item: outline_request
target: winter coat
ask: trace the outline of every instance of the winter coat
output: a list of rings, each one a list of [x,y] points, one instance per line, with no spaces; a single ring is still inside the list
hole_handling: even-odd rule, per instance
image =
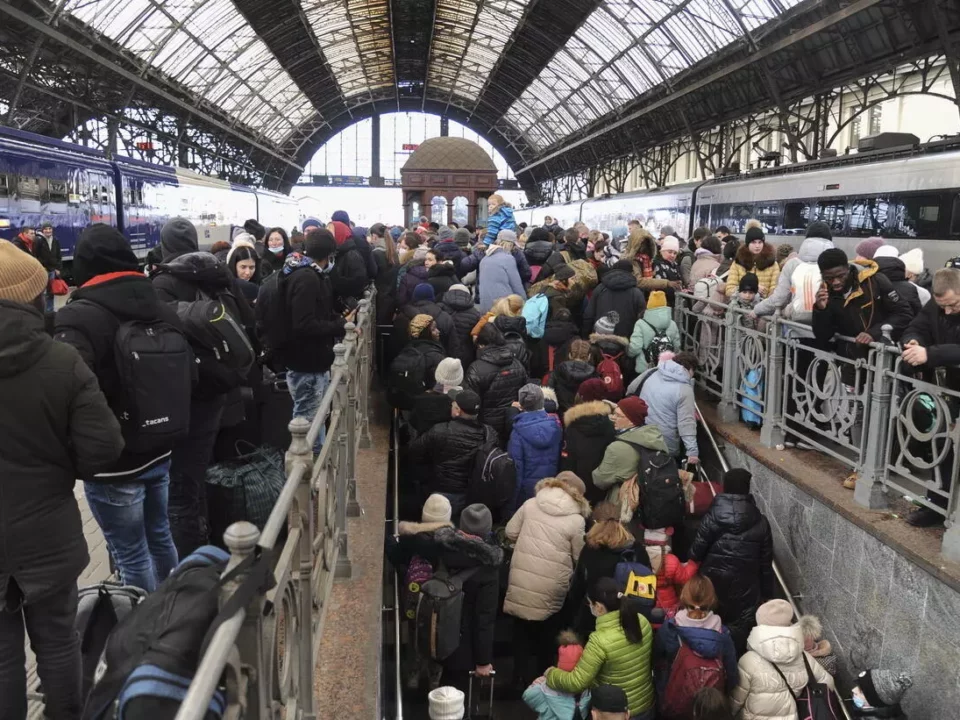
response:
[[[617,564],[625,561],[640,563],[649,567],[651,563],[642,539],[630,542],[620,547],[611,547],[603,545],[593,546],[586,541],[579,557],[567,599],[567,606],[570,610],[574,619],[574,626],[580,637],[588,637],[595,629],[595,619],[585,602],[588,592],[598,580],[605,577],[615,578]]]
[[[449,394],[442,392],[442,386],[437,385],[432,389],[411,398],[410,425],[418,434],[425,432],[435,425],[446,422],[451,419],[452,398]],[[435,368],[431,369],[435,374]]]
[[[517,400],[519,390],[527,381],[527,375],[522,365],[513,355],[509,347],[504,346],[487,346],[478,351],[476,361],[470,365],[465,374],[464,387],[471,389],[481,397],[479,419],[497,431],[502,447],[506,447],[509,436],[509,429],[506,422],[507,409]]]
[[[510,569],[508,587],[503,609],[505,613],[526,620],[545,620],[559,611],[563,605],[584,540],[585,519],[590,513],[590,505],[580,493],[562,481],[555,478],[545,478],[536,485],[536,494],[522,505],[508,523],[505,530],[506,537],[515,543]]]
[[[656,600],[656,606],[672,613],[676,611],[679,605],[679,595],[683,587],[693,576],[697,574],[698,566],[696,562],[681,563],[678,557],[672,553],[663,553],[664,548],[655,546],[648,549],[652,567],[657,577]]]
[[[543,337],[534,344],[531,362],[531,375],[535,378],[542,378],[559,365],[565,358],[570,341],[574,338],[579,336],[579,330],[576,324],[570,321],[564,321],[548,318],[545,325]]]
[[[523,298],[526,292],[524,288],[513,256],[501,249],[497,249],[483,258],[480,263],[478,280],[479,292],[479,308],[482,313],[488,312],[496,301],[511,294],[516,294]]]
[[[647,424],[659,427],[670,454],[676,457],[683,448],[688,456],[698,457],[699,453],[697,441],[697,427],[693,381],[686,369],[671,359],[660,363],[657,371],[645,381],[639,396],[648,404]]]
[[[460,644],[454,654],[444,661],[444,667],[463,675],[477,666],[492,664],[494,657],[494,640],[499,599],[500,567],[503,561],[503,550],[497,546],[477,537],[452,528],[442,528],[434,532],[434,537],[439,547],[439,560],[450,573],[460,573],[471,568],[481,568],[463,583],[463,603],[461,611],[461,621]]]
[[[93,374],[76,349],[66,343],[56,342],[46,333],[44,315],[36,308],[0,299],[0,430],[3,441],[0,445],[0,610],[16,611],[19,606],[7,607],[9,581],[15,580],[28,606],[75,582],[89,561],[79,508],[74,495],[75,477],[90,477],[111,467],[119,458],[124,445],[120,427]]]
[[[546,677],[548,686],[567,692],[576,692],[606,684],[614,685],[624,690],[628,703],[630,718],[653,708],[655,703],[655,692],[652,677],[652,662],[653,630],[645,617],[640,616],[642,638],[640,643],[630,643],[621,625],[619,609],[596,618],[596,630],[590,635],[582,656],[573,671],[567,672],[554,668],[549,670]]]
[[[766,288],[766,294],[772,293],[777,284],[780,273],[780,268],[776,261],[776,252],[774,246],[765,242],[760,255],[755,255],[750,251],[749,246],[745,243],[738,248],[735,260],[731,266],[728,274],[725,292],[728,298],[738,291],[740,281],[748,272],[757,275],[759,287]]]
[[[424,523],[401,521],[398,525],[396,538],[390,533],[385,534],[385,554],[392,566],[402,574],[406,572],[406,568],[414,557],[421,557],[436,568],[440,557],[440,547],[435,538],[436,531],[442,528],[454,528],[451,522],[438,522]]]
[[[676,618],[669,618],[657,629],[654,644],[654,670],[658,694],[662,699],[668,683],[673,663],[680,649],[681,642],[702,658],[710,659],[721,658],[725,675],[725,687],[720,690],[728,693],[738,686],[740,679],[736,650],[729,631],[724,627],[719,631],[705,627],[697,627],[698,620],[686,620],[692,625],[684,625]]]
[[[486,225],[487,231],[484,241],[485,245],[490,245],[496,242],[498,234],[502,230],[511,230],[516,231],[517,227],[513,210],[510,206],[503,204],[492,214],[488,216]]]
[[[898,258],[888,257],[881,257],[874,260],[878,267],[878,272],[886,276],[902,300],[906,301],[910,307],[912,317],[917,315],[920,311],[922,306],[917,287],[906,279],[906,272],[904,262]]]
[[[459,281],[456,275],[454,264],[450,263],[440,262],[428,270],[428,283],[433,287],[436,300],[441,302],[448,289]]]
[[[373,257],[378,269],[375,280],[375,284],[377,293],[376,298],[377,324],[388,324],[392,321],[397,305],[397,283],[398,265],[388,263],[385,249],[380,247],[373,247]]]
[[[721,493],[714,500],[702,519],[688,556],[700,564],[699,572],[713,582],[719,601],[718,613],[729,627],[739,652],[743,647],[746,637],[755,620],[756,610],[764,600],[773,597],[774,579],[772,566],[773,554],[772,536],[769,523],[757,507],[751,495]]]
[[[468,368],[476,356],[476,351],[471,333],[472,329],[480,319],[481,313],[476,308],[471,294],[462,290],[449,290],[445,293],[441,307],[452,317],[458,350],[457,354],[452,356],[459,358],[464,369]]]
[[[573,720],[577,705],[576,694],[560,692],[549,687],[545,683],[531,684],[523,693],[522,698],[526,705],[539,714],[539,720]],[[579,703],[580,717],[585,719],[590,717],[590,693],[588,691],[581,694]]]
[[[60,246],[55,237],[48,241],[46,237],[38,231],[34,240],[34,254],[36,258],[43,266],[47,272],[58,271],[62,269],[62,254]]]
[[[426,314],[433,318],[440,334],[440,341],[445,350],[445,354],[450,357],[460,357],[460,338],[457,333],[452,317],[436,302],[428,300],[413,301],[400,307],[394,320],[393,335],[393,346],[395,352],[399,352],[409,339],[409,324],[417,314]]]
[[[909,341],[914,340],[927,351],[927,363],[923,368],[929,370],[941,367],[945,368],[945,385],[951,389],[960,391],[960,335],[960,315],[948,315],[934,302],[926,304],[905,330],[900,343],[905,346]]]
[[[90,369],[97,377],[99,386],[111,407],[122,407],[125,395],[118,372],[115,357],[115,339],[120,323],[130,321],[152,322],[160,320],[182,331],[182,323],[171,306],[160,302],[149,279],[140,273],[133,271],[98,275],[73,292],[67,304],[55,314],[55,339],[73,346]],[[145,455],[124,451],[115,465],[108,469],[109,476],[103,479],[112,482],[130,482],[146,471],[170,459],[173,442],[165,448]],[[89,476],[82,479],[91,480],[96,478]]]
[[[411,302],[413,297],[413,293],[417,285],[423,283],[428,283],[429,279],[429,271],[425,266],[422,258],[411,260],[399,268],[398,275],[397,306],[401,307]]]
[[[628,351],[629,356],[636,358],[635,369],[638,374],[643,372],[649,367],[644,353],[657,334],[665,334],[676,352],[682,348],[678,325],[673,319],[673,312],[672,308],[665,306],[646,310],[642,318],[638,319],[632,329]]]
[[[595,469],[601,464],[607,447],[614,441],[616,434],[611,418],[611,407],[602,401],[590,401],[573,406],[564,413],[565,441],[560,464],[561,470],[568,470],[573,472],[584,481],[586,488],[585,496],[592,506],[603,500],[605,493],[594,485],[592,476]]]
[[[692,266],[695,260],[694,252],[688,249],[683,249],[676,260],[679,267],[681,278],[684,288],[691,288]]]
[[[614,330],[614,335],[627,336],[631,333],[638,318],[642,316],[646,307],[644,293],[637,286],[636,281],[632,274],[622,270],[612,269],[605,273],[591,296],[583,315],[582,332],[583,337],[587,337],[594,331],[594,322],[611,311],[617,311],[619,318]]]
[[[586,361],[578,360],[565,360],[558,364],[550,375],[548,381],[548,386],[554,389],[557,395],[559,409],[562,414],[574,406],[577,392],[581,383],[590,378],[596,376],[595,367]]]
[[[830,342],[835,333],[852,337],[866,331],[876,342],[882,339],[882,326],[888,324],[893,327],[892,338],[896,342],[913,317],[909,304],[895,289],[889,279],[878,271],[877,263],[867,260],[850,262],[850,271],[854,278],[852,291],[847,297],[831,292],[825,310],[814,307],[812,323],[814,335],[820,343]]]
[[[690,272],[690,276],[689,287],[693,288],[699,280],[706,278],[714,274],[720,265],[720,256],[703,249],[697,251],[696,258],[692,264]]]
[[[605,356],[616,360],[623,378],[625,388],[634,374],[634,360],[630,357],[628,352],[630,340],[628,336],[623,336],[592,333],[588,338],[593,350],[597,355],[598,364],[604,360]],[[622,398],[609,397],[610,400],[618,400]]]
[[[739,661],[739,684],[730,694],[730,709],[735,713],[742,711],[742,720],[796,720],[798,716],[795,697],[808,683],[808,676],[804,661],[804,655],[816,681],[834,687],[833,678],[808,654],[803,651],[804,639],[799,625],[795,624],[788,627],[770,626],[756,626],[750,633],[747,643],[749,650]],[[783,678],[771,664],[776,665],[791,687],[786,688]]]
[[[437,255],[441,262],[447,261],[453,264],[454,271],[456,276],[460,277],[460,265],[465,256],[464,251],[452,240],[438,242],[433,249],[434,253]]]
[[[431,492],[452,493],[466,493],[472,477],[476,454],[483,444],[486,432],[483,426],[476,420],[461,418],[454,418],[446,422],[435,425],[412,441],[407,448],[408,458],[414,465],[430,468],[428,486]]]
[[[820,254],[826,250],[834,248],[833,241],[817,237],[808,237],[801,243],[797,256],[789,258],[783,265],[776,286],[769,295],[758,304],[754,311],[759,317],[773,315],[777,309],[783,311],[784,317],[795,322],[810,324],[812,320],[812,316],[800,317],[794,317],[793,313],[789,311],[790,304],[793,298],[793,273],[804,263],[816,264]]]
[[[593,471],[592,478],[597,489],[607,491],[607,499],[615,503],[619,503],[619,486],[625,481],[637,474],[641,452],[633,446],[637,445],[661,452],[668,452],[660,428],[652,425],[645,425],[618,432],[614,441],[607,447],[600,465]]]
[[[523,316],[514,317],[506,315],[502,315],[493,317],[492,322],[504,336],[508,345],[516,358],[521,362],[525,370],[529,372],[532,353],[529,347],[529,339],[526,328],[526,320]]]
[[[368,267],[364,255],[359,248],[355,238],[351,237],[338,246],[333,268],[330,274],[335,294],[341,299],[350,298],[361,299],[369,281]]]
[[[517,484],[517,497],[514,507],[518,507],[533,496],[536,484],[545,477],[552,477],[557,474],[563,433],[559,423],[544,410],[522,412],[515,418],[508,446],[509,453],[515,464]]]
[[[683,280],[678,262],[672,262],[667,260],[658,254],[653,261],[653,270],[655,278],[672,282],[682,282]]]

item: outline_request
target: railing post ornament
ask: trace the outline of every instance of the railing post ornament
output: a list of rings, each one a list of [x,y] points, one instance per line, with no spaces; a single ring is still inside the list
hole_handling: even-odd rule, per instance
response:
[[[886,441],[891,409],[891,399],[894,381],[887,376],[893,365],[893,355],[881,347],[874,351],[876,355],[874,366],[871,396],[866,411],[868,423],[864,463],[856,483],[854,498],[859,505],[873,509],[885,508],[888,504],[883,489],[883,478],[886,462]],[[892,327],[884,324],[883,331],[885,337],[889,338]]]
[[[721,398],[718,408],[721,422],[736,422],[738,415],[735,399],[738,381],[737,370],[737,343],[738,339],[736,314],[728,308],[724,318],[724,356]]]
[[[779,320],[779,311],[776,311],[768,329],[768,361],[765,379],[764,421],[761,429],[760,436],[761,444],[769,448],[775,447],[784,443],[785,437],[783,422],[783,404],[784,394],[783,390],[784,374],[784,346],[781,340],[781,328]]]

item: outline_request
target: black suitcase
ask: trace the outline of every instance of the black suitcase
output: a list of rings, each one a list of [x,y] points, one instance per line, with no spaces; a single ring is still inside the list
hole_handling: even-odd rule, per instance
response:
[[[469,671],[469,678],[467,704],[465,718],[468,720],[494,720],[494,697],[495,679],[496,671],[492,671],[489,677],[490,689],[489,694],[488,705],[486,713],[481,712],[482,701],[479,698],[479,692],[476,709],[474,705],[474,697],[473,688],[476,675],[475,671]],[[481,677],[480,683],[481,687],[484,681]]]

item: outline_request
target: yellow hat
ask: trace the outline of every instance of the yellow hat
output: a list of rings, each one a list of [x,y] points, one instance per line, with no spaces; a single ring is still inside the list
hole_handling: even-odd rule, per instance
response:
[[[409,334],[411,338],[417,338],[421,336],[422,332],[434,322],[434,320],[430,315],[421,313],[415,316],[409,323]]]
[[[653,309],[667,306],[666,296],[663,291],[652,291],[649,296],[646,307],[648,309]]]
[[[46,289],[48,282],[48,273],[41,264],[31,255],[6,240],[0,239],[0,298],[23,304],[30,304]]]

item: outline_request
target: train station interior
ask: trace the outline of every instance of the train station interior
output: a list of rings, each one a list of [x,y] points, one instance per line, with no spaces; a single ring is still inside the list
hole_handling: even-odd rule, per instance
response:
[[[960,719],[960,116],[960,4],[952,0],[0,0],[0,396],[0,705],[0,720],[360,720],[504,720]]]

